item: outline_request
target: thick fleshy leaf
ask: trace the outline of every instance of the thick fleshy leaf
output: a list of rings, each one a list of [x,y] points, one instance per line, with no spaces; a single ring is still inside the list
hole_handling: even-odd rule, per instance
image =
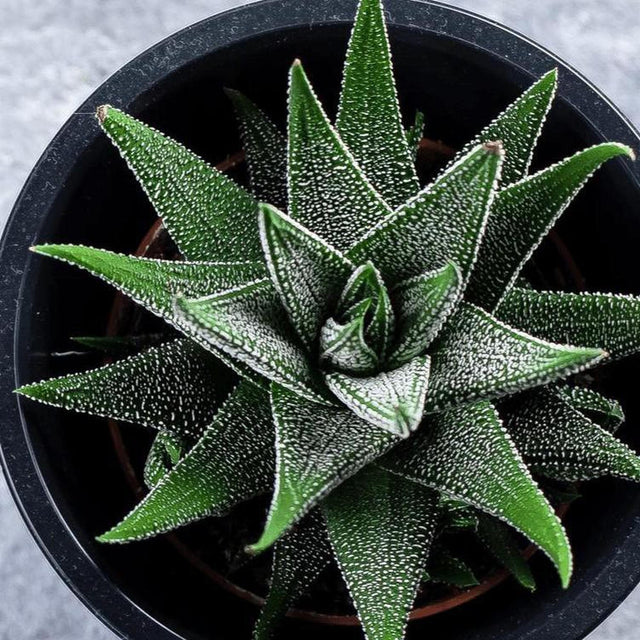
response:
[[[554,97],[557,85],[557,70],[554,69],[545,74],[481,132],[476,138],[466,145],[460,156],[478,144],[499,139],[504,144],[505,156],[501,179],[502,185],[508,185],[523,178],[528,172],[535,146]]]
[[[331,561],[331,550],[322,515],[318,509],[314,509],[275,544],[271,583],[269,593],[254,630],[254,640],[270,640],[274,638],[277,627],[287,611],[318,577]]]
[[[509,528],[499,520],[480,513],[477,533],[479,538],[498,562],[508,569],[522,586],[531,591],[535,591],[536,583],[528,563],[523,556],[522,551]]]
[[[531,469],[553,479],[565,481],[586,480],[603,476],[613,476],[640,482],[640,458],[628,447],[618,440],[610,433],[590,420],[572,407],[556,393],[548,389],[540,389],[527,395],[527,399],[505,411],[505,424],[517,448]]]
[[[221,515],[237,504],[266,491],[271,487],[274,470],[274,433],[268,394],[247,382],[242,382],[224,403],[211,425],[190,452],[175,466],[122,522],[99,538],[103,542],[123,542],[151,537],[212,515]]]
[[[70,338],[76,343],[93,350],[102,352],[112,357],[122,357],[135,354],[144,349],[162,344],[170,340],[171,336],[166,333],[147,334],[126,336],[75,336]]]
[[[355,306],[362,301],[369,299],[371,303],[367,310],[366,320],[364,326],[364,336],[366,341],[380,358],[384,359],[394,330],[395,322],[395,317],[388,291],[380,273],[370,261],[354,270],[347,282],[341,295],[337,308],[337,316],[352,316]]]
[[[322,504],[331,543],[363,628],[367,640],[399,640],[403,638],[409,612],[415,599],[418,586],[421,580],[438,519],[437,494],[380,468],[371,465],[337,488]]]
[[[174,300],[178,294],[194,298],[237,287],[267,274],[263,262],[238,262],[222,263],[170,261],[129,256],[86,246],[49,244],[32,247],[33,252],[55,258],[84,269],[113,286],[131,299],[203,345],[243,376],[251,376],[255,383],[260,383],[260,378],[242,364],[229,358],[225,354],[198,340],[198,336],[191,334],[176,312]]]
[[[487,402],[478,402],[473,404],[454,408],[427,418],[422,428],[411,438],[378,462],[383,468],[468,503],[503,520],[524,534],[548,554],[558,569],[563,585],[567,587],[572,569],[571,552],[565,532],[558,518],[531,476],[492,405]]]
[[[266,526],[259,540],[248,548],[249,552],[258,553],[268,548],[336,486],[398,442],[398,438],[383,430],[372,428],[370,424],[362,420],[351,411],[339,406],[325,406],[305,399],[276,384],[272,384],[272,409],[276,427],[276,484]]]
[[[605,356],[600,349],[583,348],[555,344],[533,337],[506,325],[479,308],[463,302],[431,348],[431,376],[426,406],[427,413],[436,411],[458,404],[475,400],[495,398],[564,378],[596,364]]]
[[[312,89],[300,63],[296,61],[291,69],[289,101],[288,193],[289,215],[342,251],[348,249],[367,231],[392,211],[373,188],[330,123]]]
[[[372,261],[390,283],[396,284],[407,279],[441,267],[449,261],[456,262],[465,283],[475,260],[498,178],[502,156],[500,143],[491,143],[477,147],[452,166],[433,183],[375,227],[346,254],[356,263]]]
[[[516,281],[524,265],[563,212],[591,175],[606,161],[620,155],[634,156],[629,147],[616,143],[604,143],[582,151],[567,159],[500,191],[494,201],[476,265],[470,281],[467,296],[470,301],[492,310]]]
[[[416,111],[414,122],[412,126],[406,131],[407,144],[414,160],[416,159],[420,143],[423,137],[425,118],[424,114],[420,111]]]
[[[233,181],[175,141],[117,109],[107,106],[101,106],[97,113],[100,123],[136,176],[180,251],[188,260],[259,260],[262,254],[256,225],[257,203],[253,197]]]
[[[286,173],[287,169],[287,145],[285,137],[269,117],[243,94],[236,90],[226,89],[226,93],[233,105],[239,124],[243,148],[248,167],[251,190],[258,200],[269,203],[282,210],[286,210],[287,200]]]
[[[372,304],[372,299],[366,299],[352,307],[343,325],[332,318],[330,318],[321,329],[320,344],[321,362],[325,368],[349,373],[358,373],[362,375],[372,374],[377,369],[379,362],[378,354],[368,345],[365,336],[365,319]]]
[[[429,356],[420,356],[395,369],[369,377],[356,377],[341,373],[333,373],[326,376],[327,385],[340,401],[362,419],[395,435],[405,438],[418,427],[422,419],[429,380],[430,362]]]
[[[169,431],[160,431],[155,437],[148,454],[144,468],[144,481],[147,488],[151,489],[159,483],[162,479],[179,461],[186,451],[187,445],[184,439],[180,436]]]
[[[423,353],[439,332],[447,318],[454,309],[461,292],[461,275],[456,265],[450,262],[445,267],[404,281],[392,291],[399,319],[397,331],[398,339],[387,362],[390,367],[398,366]]]
[[[440,500],[442,516],[440,526],[443,532],[452,531],[470,531],[475,532],[478,525],[478,512],[467,503],[441,494]]]
[[[480,584],[469,565],[459,558],[451,554],[445,547],[439,545],[434,547],[430,556],[426,573],[423,577],[424,581],[439,583],[450,585],[460,589],[465,589]]]
[[[350,40],[345,62],[336,128],[342,139],[350,150],[374,187],[394,209],[419,192],[419,185],[406,135],[403,128],[393,74],[390,49],[381,0],[361,0]]]
[[[611,432],[615,432],[625,419],[624,411],[618,401],[607,397],[590,388],[565,385],[559,385],[556,390],[559,395],[575,409],[576,409],[605,429]]]
[[[342,288],[354,269],[353,265],[339,252],[322,240],[270,205],[260,204],[260,226],[262,243],[272,282],[277,290],[291,322],[304,344],[310,350],[316,345],[321,327],[335,308]]]
[[[306,352],[293,333],[278,295],[271,282],[265,279],[222,293],[199,299],[178,298],[176,302],[177,311],[190,332],[206,343],[224,352],[270,380],[275,380],[291,390],[317,402],[327,402],[317,373],[311,367]]]
[[[617,359],[640,352],[640,297],[622,295],[587,293],[540,292],[528,289],[514,288],[506,296],[496,311],[496,315],[501,319],[528,332],[545,339],[567,341],[573,344],[588,346],[597,346],[607,351],[610,358]]]
[[[224,382],[224,368],[215,357],[188,339],[178,339],[150,349],[139,354],[93,370],[51,379],[21,387],[17,392],[37,401],[75,411],[139,424],[148,427],[197,438],[211,422],[221,401],[229,391],[229,383]]]

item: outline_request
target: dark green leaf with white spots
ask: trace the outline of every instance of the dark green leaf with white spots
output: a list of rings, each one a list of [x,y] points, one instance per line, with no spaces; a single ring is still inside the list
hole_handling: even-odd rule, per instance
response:
[[[141,424],[148,427],[193,437],[199,436],[215,415],[219,404],[228,392],[228,383],[223,382],[225,369],[214,356],[187,339],[178,339],[150,349],[138,355],[89,371],[51,379],[21,387],[18,393],[44,403],[83,413]]]
[[[635,296],[591,293],[581,293],[541,292],[518,288],[514,288],[509,292],[496,311],[496,315],[502,320],[544,339],[561,341],[584,346],[597,346],[608,352],[610,358],[617,359],[640,352],[640,298]]]
[[[276,384],[272,384],[272,409],[276,426],[276,484],[266,526],[259,540],[248,549],[256,554],[269,547],[334,488],[369,462],[379,456],[398,441],[398,437],[380,429],[376,429],[347,409],[339,406],[325,406],[305,399]]]
[[[256,224],[257,204],[254,198],[238,185],[177,142],[113,107],[105,106],[99,109],[98,115],[101,125],[114,143],[136,176],[173,239],[184,256],[191,260],[257,260],[262,257]]]
[[[149,490],[157,485],[168,472],[177,464],[184,454],[187,448],[186,441],[180,436],[169,431],[160,431],[154,439],[146,459],[143,474],[145,484]]]
[[[438,501],[436,493],[375,466],[370,465],[336,489],[322,504],[332,547],[357,611],[367,640],[403,639],[409,612],[414,602],[418,586],[421,581],[438,519]]]
[[[244,153],[248,167],[251,191],[258,200],[269,203],[283,211],[287,208],[287,188],[286,184],[287,166],[287,143],[285,137],[267,115],[243,94],[236,90],[226,89],[226,93],[233,105],[238,120]]]
[[[617,400],[611,399],[590,388],[585,387],[561,385],[556,388],[557,393],[574,408],[578,410],[586,416],[608,431],[615,432],[624,421],[625,417],[623,410],[620,404]]]
[[[360,0],[360,5],[349,43],[344,69],[336,129],[375,188],[392,208],[396,208],[418,192],[419,186],[408,141],[403,127],[393,74],[389,42],[381,2],[377,0]]]
[[[242,382],[224,403],[211,425],[193,448],[155,487],[122,522],[99,538],[103,542],[123,542],[147,538],[179,527],[208,516],[221,515],[237,504],[269,490],[272,485],[274,469],[274,432],[268,394],[247,382]]]
[[[424,425],[413,436],[379,461],[383,468],[470,504],[505,521],[523,533],[550,556],[557,568],[564,586],[568,584],[572,569],[571,553],[567,538],[560,521],[536,484],[503,426],[495,409],[487,401],[454,408],[427,418]]]
[[[480,584],[473,571],[466,562],[454,555],[442,545],[438,545],[433,548],[427,567],[427,571],[423,577],[424,581],[451,585],[460,589],[465,589]]]
[[[414,160],[415,160],[418,152],[420,143],[423,137],[425,118],[424,114],[420,111],[416,111],[414,122],[410,128],[406,132],[407,144]]]

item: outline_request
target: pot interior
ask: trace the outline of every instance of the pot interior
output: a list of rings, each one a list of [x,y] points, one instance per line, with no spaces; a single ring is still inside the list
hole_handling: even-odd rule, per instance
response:
[[[163,538],[122,546],[99,545],[93,538],[117,522],[136,502],[118,464],[105,421],[23,402],[26,428],[40,472],[58,509],[86,553],[134,603],[185,638],[248,639],[257,608],[223,591],[188,563]],[[349,27],[317,25],[264,34],[215,52],[174,73],[125,108],[188,146],[215,164],[240,147],[232,111],[221,89],[227,86],[243,90],[280,121],[284,122],[288,66],[299,56],[328,111],[334,114]],[[546,617],[549,607],[567,601],[609,563],[639,507],[640,494],[635,487],[607,479],[584,487],[585,498],[574,504],[566,521],[575,550],[576,572],[572,590],[563,593],[547,560],[538,556],[534,562],[540,587],[533,597],[510,583],[459,609],[411,625],[408,637],[485,638],[522,638],[522,628]],[[510,64],[461,41],[408,29],[390,28],[398,83],[407,124],[417,107],[426,113],[426,135],[458,149],[534,80]],[[38,256],[31,261],[18,330],[17,355],[19,384],[100,365],[100,356],[57,355],[74,349],[69,336],[104,334],[114,290],[84,273]],[[115,149],[102,137],[84,152],[34,241],[80,243],[132,254],[156,215]],[[582,273],[587,290],[640,293],[634,262],[640,239],[640,226],[636,220],[640,190],[622,161],[613,161],[600,171],[574,203],[557,228]],[[567,103],[557,100],[548,120],[533,166],[543,167],[602,139],[586,120]],[[620,435],[636,449],[640,448],[640,405],[633,387],[640,369],[637,357],[608,367],[600,388],[621,400],[628,420]],[[328,628],[300,621],[289,621],[281,637],[323,637]],[[335,628],[329,631],[335,639],[360,637],[359,629]],[[148,441],[147,433],[140,433],[140,443]],[[537,257],[544,264],[544,246]]]

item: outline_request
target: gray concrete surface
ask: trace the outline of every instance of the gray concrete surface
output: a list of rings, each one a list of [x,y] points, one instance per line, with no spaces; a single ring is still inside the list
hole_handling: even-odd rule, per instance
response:
[[[84,0],[0,0],[0,230],[21,186],[44,147],[75,107],[80,104],[90,91],[133,56],[179,28],[243,2],[235,0],[101,0],[95,3]],[[451,0],[451,4],[473,10],[519,30],[558,54],[596,83],[636,124],[640,126],[640,0]],[[113,635],[88,613],[51,570],[29,536],[0,477],[0,640],[113,640]],[[640,635],[640,588],[588,639],[593,640],[636,640]]]

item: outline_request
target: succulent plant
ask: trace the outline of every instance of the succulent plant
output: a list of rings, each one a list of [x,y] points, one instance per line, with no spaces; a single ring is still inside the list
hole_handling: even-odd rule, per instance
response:
[[[477,581],[471,569],[446,546],[442,531],[469,530],[530,590],[536,585],[513,532],[518,531],[550,556],[566,588],[572,572],[572,556],[565,531],[551,504],[566,501],[568,483],[609,475],[640,481],[640,459],[613,434],[624,418],[619,405],[572,375],[640,351],[640,299],[626,295],[538,291],[522,278],[522,268],[594,170],[611,158],[634,154],[616,142],[599,144],[531,175],[531,157],[556,89],[556,71],[547,73],[492,122],[426,186],[420,185],[415,166],[416,148],[422,136],[423,115],[405,132],[398,103],[381,0],[361,0],[347,53],[337,119],[332,125],[298,60],[290,70],[287,136],[242,93],[228,91],[240,123],[251,188],[243,187],[171,139],[111,106],[99,107],[98,120],[137,177],[183,257],[173,261],[128,256],[83,246],[44,244],[32,250],[82,268],[110,284],[179,331],[183,337],[84,338],[79,341],[125,355],[101,368],[25,386],[18,393],[54,406],[139,424],[158,431],[144,473],[150,492],[120,523],[97,539],[111,543],[145,539],[206,517],[222,516],[240,502],[273,492],[263,533],[245,552],[257,555],[274,546],[271,589],[254,633],[257,640],[269,637],[288,608],[335,557],[368,640],[401,639],[418,587],[428,581],[469,586]]]

